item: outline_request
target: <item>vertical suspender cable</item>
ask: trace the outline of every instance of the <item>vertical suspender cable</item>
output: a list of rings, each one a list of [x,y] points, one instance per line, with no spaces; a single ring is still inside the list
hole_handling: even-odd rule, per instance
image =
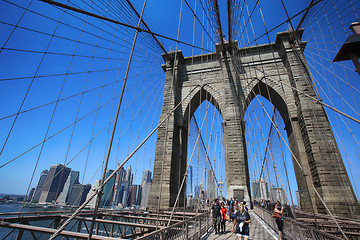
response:
[[[130,68],[132,58],[138,33],[141,22],[141,21],[146,4],[147,0],[144,0],[144,2],[141,14],[139,20],[136,32],[134,38],[130,55],[123,84],[121,93],[119,101],[115,118],[113,126],[112,133],[109,144],[103,172],[102,178],[100,182],[100,189],[99,189],[95,207],[94,211],[94,215],[93,217],[88,239],[91,239],[92,234],[95,223],[97,213],[101,196],[100,192],[101,193],[102,191],[104,186],[103,185],[107,168],[108,163],[111,151],[113,139],[114,137],[117,124],[117,122],[125,89],[128,75]],[[49,239],[51,240],[56,238],[65,227],[65,223],[62,227],[60,227],[58,231],[52,235]]]
[[[100,181],[100,188],[99,193],[97,196],[93,219],[92,218],[92,223],[90,228],[89,235],[88,239],[91,239],[92,234],[95,223],[97,212],[98,210],[103,188],[103,183],[104,181],[108,163],[112,147],[113,139],[115,134],[117,123],[118,118],[124,93],[130,68],[134,50],[139,30],[138,30],[140,26],[147,0],[144,0],[141,15],[140,15],[137,27],[132,45],[132,47],[129,58],[125,75],[121,93],[114,122],[111,136],[109,144],[105,162],[102,177]]]

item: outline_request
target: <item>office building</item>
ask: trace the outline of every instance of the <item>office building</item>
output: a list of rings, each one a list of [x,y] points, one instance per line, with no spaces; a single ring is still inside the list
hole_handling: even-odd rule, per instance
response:
[[[131,185],[129,188],[128,206],[140,206],[141,196],[141,189],[140,185]]]
[[[190,193],[187,197],[186,207],[190,207],[195,205],[196,201],[195,203],[196,199],[194,199],[192,193]]]
[[[187,195],[192,194],[193,194],[193,167],[190,165],[188,169],[187,178]]]
[[[103,194],[101,197],[99,207],[111,206],[114,194],[114,185],[116,177],[116,175],[109,180],[104,186],[103,190]],[[107,170],[105,174],[105,179],[106,179],[115,171],[113,170]]]
[[[200,186],[199,185],[195,185],[194,187],[195,195],[194,194],[195,198],[197,198],[199,197],[200,190]]]
[[[269,194],[268,185],[265,179],[257,179],[252,181],[252,191],[253,199],[258,201],[263,200],[261,199],[268,200],[269,198]]]
[[[88,195],[90,188],[91,190],[91,184],[83,185],[79,183],[74,183],[68,198],[68,203],[66,204],[73,206],[78,206],[84,203],[86,199],[87,193]]]
[[[148,170],[143,170],[142,181],[141,183],[147,182],[151,182],[152,180],[152,172]]]
[[[113,206],[117,206],[120,202],[121,204],[123,196],[124,188],[123,182],[125,178],[126,172],[123,166],[118,172],[116,175],[114,190],[114,199],[112,205]]]
[[[79,184],[79,172],[77,171],[71,171],[65,183],[62,193],[60,194],[59,199],[58,201],[60,205],[64,205],[68,204],[68,199],[72,190],[74,184]],[[69,205],[73,205],[71,204],[69,203]]]
[[[287,204],[287,199],[286,194],[283,188],[276,188],[272,187],[270,190],[270,195],[272,203],[273,202],[280,201],[282,205],[283,204]]]
[[[123,207],[127,207],[129,202],[129,190],[131,185],[132,187],[133,177],[132,170],[130,164],[126,172],[124,181],[123,182],[123,196],[122,201]]]
[[[96,180],[94,184],[92,190],[91,188],[87,195],[86,199],[89,199],[97,188],[100,186],[100,180]],[[97,196],[96,196],[94,197],[93,197],[87,205],[87,207],[91,208],[95,208]]]
[[[141,191],[141,200],[140,207],[142,208],[146,208],[148,205],[149,195],[151,188],[152,183],[150,182],[143,182],[141,186],[142,190]]]
[[[43,187],[45,183],[46,179],[48,175],[48,170],[43,170],[41,173],[38,183],[33,196],[33,201],[37,201],[38,202],[40,198],[41,193],[43,189]]]
[[[214,174],[212,170],[208,170],[207,173],[207,198],[211,201],[215,199],[215,181]]]
[[[40,196],[39,203],[50,203],[56,201],[63,189],[66,181],[70,173],[71,169],[61,164],[56,164],[58,165],[51,165],[51,167],[48,174],[42,191]]]
[[[35,188],[31,188],[31,189],[26,199],[27,201],[31,201],[33,197],[35,190]]]

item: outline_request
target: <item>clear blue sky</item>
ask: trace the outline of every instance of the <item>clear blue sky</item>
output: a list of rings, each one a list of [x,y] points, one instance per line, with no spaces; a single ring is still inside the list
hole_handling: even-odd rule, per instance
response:
[[[64,13],[59,9],[39,1],[31,2],[29,10],[22,16],[30,1],[20,1],[13,3],[2,1],[0,5],[0,46],[4,48],[0,53],[0,148],[4,145],[13,123],[14,127],[0,157],[0,164],[17,158],[0,170],[0,192],[22,194],[26,192],[34,169],[34,176],[31,187],[35,187],[41,171],[57,163],[69,163],[69,167],[80,172],[82,183],[92,183],[100,177],[101,165],[105,155],[112,123],[118,99],[113,97],[119,95],[134,34],[133,30],[107,23],[72,12]],[[331,7],[327,15],[320,12],[328,6],[323,6],[310,14],[311,18],[305,22],[306,29],[304,37],[308,44],[305,52],[309,65],[324,101],[359,119],[357,104],[359,96],[360,83],[351,63],[341,66],[329,63],[328,58],[332,59],[337,50],[334,44],[339,48],[349,33],[348,25],[359,17],[347,2],[339,17]],[[160,49],[147,39],[148,35],[140,32],[118,124],[109,168],[114,169],[146,136],[157,124],[161,113],[164,75],[160,66],[163,62]],[[160,1],[148,1],[145,11],[145,18],[152,31],[173,38],[177,37],[181,1]],[[360,168],[358,149],[359,143],[355,137],[359,136],[359,125],[345,119],[327,110],[341,151],[345,160],[349,159],[353,167],[344,162],[349,171]],[[136,18],[130,18],[120,4],[106,6],[98,2],[92,6],[81,1],[72,1],[73,6],[136,26]],[[240,47],[255,39],[251,28],[257,37],[266,32],[259,7],[257,5],[249,23],[246,7],[239,23],[238,38],[245,24],[246,28],[239,42]],[[153,170],[156,135],[128,162],[136,172],[135,183],[140,183],[143,168]],[[280,0],[269,1],[258,1],[268,30],[287,20]],[[184,1],[180,29],[180,40],[192,44],[194,17]],[[201,28],[200,24],[195,20],[195,45],[211,51],[215,49],[212,41]],[[309,2],[284,1],[289,15],[293,16],[306,7]],[[227,39],[227,17],[225,1],[219,1],[222,26]],[[265,146],[259,129],[256,129],[261,156],[249,155],[254,158],[263,158]],[[270,41],[275,42],[276,32],[284,31],[290,26],[286,23],[269,34]],[[159,38],[167,51],[176,49],[175,42]],[[179,44],[179,48],[187,56],[191,56],[193,48]],[[261,125],[266,137],[270,124],[263,116]],[[360,188],[357,172],[351,172],[353,184]],[[196,13],[201,22],[204,16],[198,0]],[[29,110],[14,119],[29,88],[28,94],[20,111]],[[199,124],[205,116],[205,111],[195,113]],[[290,152],[284,148],[287,162],[291,170]],[[257,44],[269,43],[266,35],[257,40]],[[292,190],[296,190],[296,183],[292,173],[290,181]],[[215,35],[205,20],[204,24],[214,40]],[[135,1],[135,5],[140,13],[143,1]],[[250,13],[256,1],[248,1],[248,8]],[[253,101],[255,111],[262,111],[261,106]],[[268,112],[272,111],[269,103],[262,99]],[[209,116],[205,126],[210,129],[212,121]],[[208,130],[203,136],[206,143],[210,135]],[[194,55],[206,52],[195,48]],[[221,156],[216,159],[221,167],[223,160]],[[191,7],[195,9],[195,1],[188,1]],[[297,16],[293,22],[295,27],[300,20]],[[255,166],[250,164],[251,175],[255,170]],[[222,174],[225,168],[219,168],[218,176]],[[253,151],[253,147],[248,141],[248,150]],[[40,142],[50,137],[43,146]],[[354,3],[355,10],[359,8],[358,3]],[[91,148],[87,145],[93,137]],[[27,154],[20,155],[33,147]],[[48,105],[31,110],[44,104]],[[13,33],[14,25],[18,26]],[[324,27],[319,29],[321,23]]]

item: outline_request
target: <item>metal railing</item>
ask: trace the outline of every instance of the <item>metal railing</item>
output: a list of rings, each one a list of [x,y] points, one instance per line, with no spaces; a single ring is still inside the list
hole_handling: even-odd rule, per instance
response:
[[[198,239],[206,233],[212,225],[211,219],[208,211],[207,212],[194,217],[193,217],[172,225],[168,227],[158,230],[144,236],[137,238],[142,240],[147,239]]]
[[[322,231],[306,225],[302,223],[296,221],[290,218],[284,217],[284,235],[286,239],[303,240],[341,240],[342,238],[337,237]],[[254,206],[254,212],[268,224],[272,228],[278,233],[277,225],[274,218],[272,218],[272,213],[266,209],[256,206]]]

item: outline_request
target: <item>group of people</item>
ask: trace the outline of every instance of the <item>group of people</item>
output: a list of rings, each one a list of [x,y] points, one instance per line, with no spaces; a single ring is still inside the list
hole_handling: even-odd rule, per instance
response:
[[[260,201],[254,200],[253,204],[266,209],[269,211],[272,211],[273,207],[274,209],[273,205],[275,205],[269,200],[261,199]]]
[[[211,212],[210,213],[213,219],[213,226],[216,234],[221,234],[225,233],[225,227],[226,221],[233,222],[232,227],[232,232],[235,232],[239,240],[248,240],[250,230],[249,225],[251,222],[250,215],[248,212],[248,208],[245,201],[241,202],[233,199],[227,200],[224,199],[220,202],[218,198],[214,198],[214,203],[211,208]],[[275,219],[278,227],[279,233],[279,240],[283,239],[282,238],[283,226],[283,218],[282,216],[284,207],[282,207],[279,201],[275,205],[274,212],[275,212],[282,217],[279,219]]]

